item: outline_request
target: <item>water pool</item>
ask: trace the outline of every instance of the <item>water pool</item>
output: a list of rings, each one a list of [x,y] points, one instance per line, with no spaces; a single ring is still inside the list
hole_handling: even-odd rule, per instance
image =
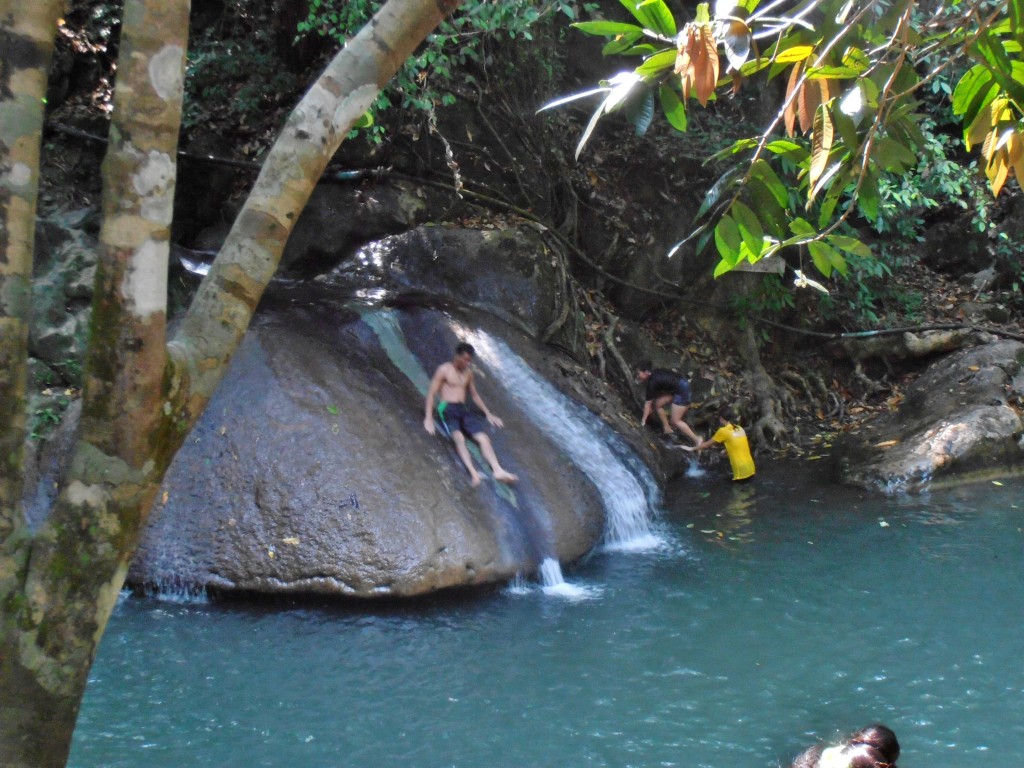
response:
[[[1024,480],[890,499],[823,485],[790,466],[764,468],[755,484],[737,487],[710,474],[670,486],[658,525],[662,545],[646,551],[598,553],[565,574],[577,597],[551,595],[538,588],[505,589],[402,606],[203,604],[125,598],[115,610],[91,677],[69,763],[77,768],[128,766],[457,766],[461,768],[547,766],[674,766],[727,768],[784,766],[805,745],[878,720],[894,728],[903,746],[902,768],[1019,768],[1024,762]]]

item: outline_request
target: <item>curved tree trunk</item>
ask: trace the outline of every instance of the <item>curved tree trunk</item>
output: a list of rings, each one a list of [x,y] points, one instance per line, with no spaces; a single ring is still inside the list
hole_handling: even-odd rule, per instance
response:
[[[10,572],[11,558],[0,560],[0,630],[0,766],[59,766],[65,764],[88,673],[153,500],[167,467],[216,388],[280,259],[286,241],[323,170],[352,125],[423,38],[458,4],[455,0],[391,0],[337,56],[294,111],[266,161],[253,190],[174,340],[165,345],[166,274],[176,139],[179,124],[188,0],[128,0],[125,11],[111,148],[105,162],[104,223],[87,362],[82,421],[74,455],[55,506],[42,529],[29,542],[23,567]],[[8,519],[22,521],[20,508]]]

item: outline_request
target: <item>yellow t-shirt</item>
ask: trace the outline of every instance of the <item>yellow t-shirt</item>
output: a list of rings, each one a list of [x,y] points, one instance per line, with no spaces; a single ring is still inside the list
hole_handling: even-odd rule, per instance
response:
[[[755,475],[755,466],[751,455],[747,438],[743,428],[729,423],[719,429],[712,437],[713,441],[724,444],[734,476],[734,480],[742,480]]]

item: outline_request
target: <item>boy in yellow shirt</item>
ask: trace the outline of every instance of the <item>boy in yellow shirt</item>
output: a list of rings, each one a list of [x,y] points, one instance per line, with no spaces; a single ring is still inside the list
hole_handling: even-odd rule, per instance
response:
[[[698,450],[710,447],[716,443],[724,444],[732,469],[734,481],[746,480],[753,477],[755,473],[755,466],[751,454],[747,437],[743,428],[735,424],[736,417],[732,409],[724,405],[718,412],[720,427],[709,439],[704,441],[698,446]]]

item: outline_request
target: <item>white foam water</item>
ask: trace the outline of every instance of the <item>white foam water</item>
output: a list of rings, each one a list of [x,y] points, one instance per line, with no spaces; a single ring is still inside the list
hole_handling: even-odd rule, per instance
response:
[[[495,372],[495,377],[535,425],[558,441],[570,459],[594,484],[601,495],[607,518],[603,544],[610,549],[632,551],[663,547],[665,539],[651,527],[650,510],[657,493],[656,484],[646,467],[637,459],[614,431],[586,409],[560,392],[536,373],[503,342],[482,331],[474,331],[466,334],[474,345],[477,357]]]

